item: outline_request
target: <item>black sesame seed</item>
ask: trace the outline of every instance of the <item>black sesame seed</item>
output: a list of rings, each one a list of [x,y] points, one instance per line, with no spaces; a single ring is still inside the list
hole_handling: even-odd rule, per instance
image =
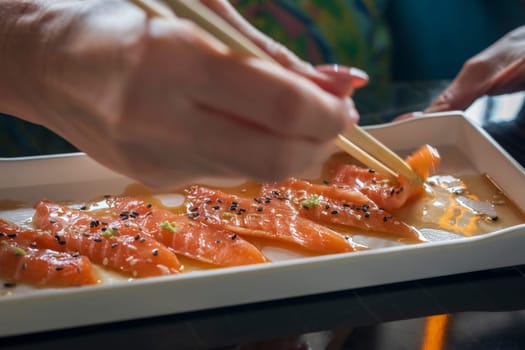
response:
[[[333,210],[332,212],[331,210],[331,214],[336,215],[338,214],[338,211],[337,210]]]
[[[80,253],[79,252],[75,252],[71,254],[73,258],[74,257],[75,258],[80,257]]]
[[[264,203],[262,202],[264,201],[260,198],[254,198],[254,202],[255,201],[260,204]]]
[[[197,212],[192,212],[194,213],[189,213],[188,216],[191,220],[191,218],[195,218],[199,217],[200,214]]]
[[[330,183],[328,182],[330,181],[326,180],[321,181],[323,182],[323,184],[327,185]]]
[[[94,220],[90,222],[90,226],[91,228],[99,226],[99,224],[100,224],[98,220]]]
[[[152,250],[153,257],[154,256],[158,256],[159,253],[158,248],[157,250],[156,248]]]
[[[269,197],[265,197],[265,203],[270,203],[271,202],[271,198]]]
[[[222,243],[221,242],[221,240],[216,240],[215,242],[218,244]]]
[[[191,212],[195,212],[199,210],[199,208],[198,207],[194,207],[190,209]]]
[[[130,215],[129,216],[133,218],[135,218],[139,216],[139,213],[135,211],[131,211]]]
[[[146,240],[144,237],[140,239],[140,243],[144,243]]]
[[[390,192],[391,197],[395,192],[395,190],[393,187]]]
[[[220,206],[213,206],[212,209],[215,210],[219,210],[220,208]]]
[[[262,210],[263,212],[263,207],[257,207],[257,211],[261,212]]]
[[[139,234],[137,234],[134,236],[134,240],[139,240],[141,238]]]
[[[152,204],[150,203],[149,202],[146,206],[148,209],[152,207]]]
[[[116,243],[112,243],[111,246],[111,248],[116,249],[114,248],[118,247],[118,243],[114,242]]]
[[[2,285],[6,288],[11,288],[16,287],[16,283],[8,282],[6,282]]]
[[[229,237],[233,240],[235,240],[237,238],[237,234],[233,234]]]
[[[6,236],[5,235],[5,233],[1,232],[0,233],[0,237]]]
[[[364,204],[366,205],[362,205],[362,209],[363,211],[367,211],[370,207],[370,205]]]
[[[34,248],[37,247],[37,243],[36,242],[32,242],[31,241],[30,246]]]
[[[56,220],[51,219],[50,218],[49,223],[53,224],[56,223]]]
[[[329,203],[328,205],[327,203],[325,206],[325,209],[329,209],[330,207]]]
[[[217,201],[218,203],[222,203],[222,199],[220,198],[218,198]]]
[[[82,206],[78,209],[82,210],[86,210],[87,208],[87,206],[85,205]]]
[[[82,235],[86,237],[90,237],[90,234],[86,232],[83,232]]]
[[[60,245],[65,245],[66,243],[66,241],[63,241],[59,240],[58,243]]]
[[[62,267],[56,267],[55,270],[57,271],[61,271],[65,269]]]
[[[364,215],[367,219],[368,218],[370,217],[370,213],[369,212],[365,212]]]
[[[98,237],[93,240],[98,243],[102,242],[102,239]]]
[[[16,238],[17,236],[17,234],[13,234],[15,233],[11,234],[7,234],[7,237],[10,238]]]

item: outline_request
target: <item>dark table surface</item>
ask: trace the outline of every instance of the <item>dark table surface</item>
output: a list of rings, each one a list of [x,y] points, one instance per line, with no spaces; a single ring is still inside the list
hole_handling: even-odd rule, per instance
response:
[[[97,347],[136,349],[231,349],[365,349],[369,350],[414,349],[432,350],[443,349],[509,350],[525,348],[525,265],[505,268],[338,292],[334,293],[153,318],[0,339],[0,349],[93,349]],[[488,131],[521,165],[525,164],[525,134],[524,93],[497,97],[486,97],[477,101],[466,112],[467,116]],[[412,82],[381,86],[373,85],[356,95],[356,102],[361,112],[363,125],[386,122],[400,114],[423,109],[447,82]]]

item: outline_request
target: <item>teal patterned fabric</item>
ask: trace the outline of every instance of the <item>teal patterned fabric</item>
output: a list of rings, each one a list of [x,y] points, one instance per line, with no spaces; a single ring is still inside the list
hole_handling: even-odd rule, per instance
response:
[[[327,63],[337,63],[358,67],[367,71],[373,81],[389,81],[390,51],[390,41],[387,28],[384,22],[384,13],[386,9],[387,0],[275,0],[271,1],[259,0],[233,0],[232,2],[241,13],[249,19],[251,23],[272,38],[284,44],[300,57],[314,64]]]
[[[275,40],[283,43],[300,57],[315,64],[326,63],[338,63],[358,67],[366,70],[374,81],[385,81],[389,79],[389,40],[388,33],[382,19],[387,0],[232,0],[233,5],[253,24]],[[43,127],[27,123],[17,119],[0,114],[0,157],[7,157],[71,152],[76,150],[73,146]]]

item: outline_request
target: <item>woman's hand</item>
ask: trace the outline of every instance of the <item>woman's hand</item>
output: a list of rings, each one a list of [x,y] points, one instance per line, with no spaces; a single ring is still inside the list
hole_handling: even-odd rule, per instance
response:
[[[456,78],[424,112],[436,112],[450,110],[465,109],[476,99],[486,94],[494,95],[514,92],[525,89],[525,25],[514,30],[480,53],[467,61]]]
[[[0,94],[7,103],[0,103],[4,111],[50,128],[103,164],[152,187],[171,187],[193,178],[203,176],[239,175],[268,180],[280,178],[300,172],[314,162],[320,162],[332,140],[341,130],[357,122],[358,116],[349,95],[366,80],[366,76],[354,76],[351,70],[328,68],[314,69],[252,28],[224,0],[204,1],[207,5],[251,37],[280,62],[281,66],[255,59],[239,57],[207,33],[186,20],[147,19],[143,11],[128,2],[113,0],[69,1],[19,0],[18,17],[2,32],[9,35],[3,39],[4,53],[3,61],[8,63],[4,83],[0,83]],[[14,2],[0,0],[0,7],[6,8]],[[0,30],[5,29],[6,17],[0,20]]]

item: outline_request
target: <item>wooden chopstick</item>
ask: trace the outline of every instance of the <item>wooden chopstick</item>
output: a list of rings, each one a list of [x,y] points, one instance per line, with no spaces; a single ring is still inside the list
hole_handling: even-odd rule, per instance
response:
[[[232,49],[239,53],[258,58],[278,64],[275,60],[224,20],[198,1],[192,0],[163,0],[167,7],[161,5],[155,0],[131,0],[150,15],[168,18],[174,18],[176,14],[193,21],[206,31],[212,34],[219,40]],[[367,166],[377,171],[392,181],[397,183],[398,173],[413,183],[422,183],[420,176],[413,172],[409,165],[392,151],[357,125],[356,125],[338,136],[334,141],[337,146]]]

